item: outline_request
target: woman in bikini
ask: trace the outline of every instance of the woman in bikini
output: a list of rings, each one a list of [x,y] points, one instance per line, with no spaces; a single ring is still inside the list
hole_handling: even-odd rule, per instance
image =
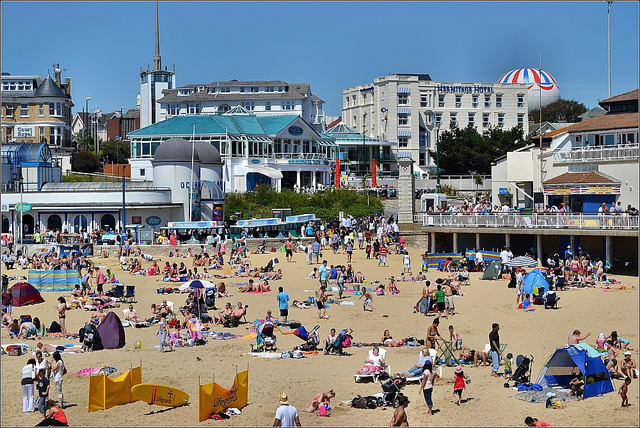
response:
[[[382,346],[396,347],[397,346],[391,335],[389,330],[384,330],[384,332],[381,340]]]
[[[60,296],[58,299],[59,304],[55,306],[53,306],[57,309],[58,313],[59,321],[61,328],[63,337],[66,337],[67,333],[65,324],[66,312],[66,301],[64,297]]]
[[[436,338],[445,341],[438,331],[438,327],[440,322],[438,317],[433,322],[431,326],[428,327],[427,332],[427,336],[425,342],[426,347],[430,349],[436,349]]]

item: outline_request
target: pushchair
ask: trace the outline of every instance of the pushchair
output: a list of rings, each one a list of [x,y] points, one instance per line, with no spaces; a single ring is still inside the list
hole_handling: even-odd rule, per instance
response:
[[[276,345],[277,338],[274,334],[275,328],[274,324],[271,322],[264,322],[258,326],[257,331],[256,342],[257,342],[254,348],[252,344],[252,352],[258,352],[273,351],[277,350]]]
[[[267,244],[266,240],[263,240],[262,244],[258,246],[255,252],[255,254],[266,254]]]
[[[345,356],[352,355],[344,351],[344,348],[351,346],[352,338],[352,329],[342,329],[338,334],[334,342],[330,344],[327,344],[324,351],[325,355],[334,355]]]
[[[261,268],[261,272],[265,273],[269,272],[273,272],[276,264],[279,262],[277,258],[272,258],[265,267]]]
[[[310,331],[308,333],[304,326],[299,326],[293,334],[297,337],[305,341],[305,343],[301,345],[295,347],[295,349],[302,351],[316,351],[319,343],[319,338],[317,332],[321,325],[317,325]]]
[[[513,381],[513,386],[517,387],[519,384],[526,383],[530,383],[531,373],[532,368],[533,356],[527,357],[522,356],[524,355],[518,355],[516,358],[516,368],[514,372],[511,376],[507,378],[507,382],[505,382],[504,387],[509,389],[509,381]]]
[[[82,351],[89,351],[93,352],[95,344],[100,341],[96,326],[91,323],[86,323],[84,327],[80,329],[79,334],[79,340],[82,345]]]
[[[205,302],[208,310],[209,309],[216,309],[215,307],[215,303],[217,291],[215,288],[211,287],[212,288],[207,288],[205,294]]]
[[[405,378],[396,378],[387,380],[385,383],[382,383],[382,378],[380,378],[382,388],[384,395],[385,406],[392,406],[395,408],[397,408],[399,404],[399,399],[403,394],[400,392],[407,382]]]

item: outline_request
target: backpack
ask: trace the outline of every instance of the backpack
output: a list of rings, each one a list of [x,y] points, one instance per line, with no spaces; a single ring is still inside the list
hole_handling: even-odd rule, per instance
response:
[[[353,398],[352,403],[352,407],[355,408],[363,409],[367,408],[367,398],[360,395],[357,395],[359,396]]]

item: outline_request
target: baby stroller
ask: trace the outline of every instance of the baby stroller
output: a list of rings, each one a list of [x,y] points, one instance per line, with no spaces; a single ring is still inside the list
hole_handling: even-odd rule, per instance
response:
[[[407,382],[405,378],[396,378],[387,380],[384,384],[381,379],[381,384],[384,395],[385,406],[392,406],[395,408],[397,408],[399,404],[399,399],[403,394],[399,391],[405,386]]]
[[[212,288],[207,288],[205,294],[205,302],[208,310],[209,309],[216,309],[215,306],[215,302],[217,290],[215,288],[211,287]]]
[[[252,352],[258,352],[273,351],[277,350],[276,345],[277,340],[274,334],[275,327],[272,322],[264,322],[258,326],[256,340],[257,343],[255,349],[252,345]]]
[[[82,344],[82,351],[89,351],[93,352],[95,344],[99,342],[99,336],[96,327],[91,323],[86,323],[84,327],[79,331],[79,340]]]
[[[295,349],[303,351],[316,351],[319,343],[319,338],[317,332],[321,325],[317,325],[310,331],[308,333],[304,326],[300,326],[294,333],[295,336],[303,340],[305,340],[305,344],[301,345],[295,347]]]
[[[513,386],[517,387],[519,384],[526,383],[530,383],[531,373],[532,368],[533,356],[527,357],[522,356],[524,355],[518,355],[516,358],[516,369],[513,374],[508,378],[506,383],[505,381],[504,388],[510,388],[509,381],[513,381]]]
[[[352,338],[352,329],[342,329],[338,334],[336,339],[333,343],[329,344],[325,347],[325,355],[332,355],[347,356],[352,355],[345,352],[344,348],[351,346]]]
[[[258,254],[266,254],[267,244],[266,240],[263,240],[262,244],[258,246],[255,253]]]
[[[268,272],[273,272],[276,264],[279,262],[277,258],[272,258],[265,267],[261,268],[261,272],[265,273]]]

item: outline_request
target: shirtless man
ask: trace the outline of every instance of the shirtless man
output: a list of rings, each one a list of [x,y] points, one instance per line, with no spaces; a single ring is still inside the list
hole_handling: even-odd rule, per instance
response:
[[[325,285],[322,285],[319,290],[316,291],[316,305],[318,309],[318,314],[320,319],[328,319],[328,316],[326,316],[326,309],[325,305],[326,297],[325,293],[326,287]]]
[[[410,403],[409,399],[405,396],[401,396],[398,401],[399,405],[398,408],[395,409],[394,414],[390,423],[390,426],[409,426],[405,410],[409,403]]]
[[[214,325],[223,324],[227,318],[231,319],[230,318],[233,311],[231,304],[227,302],[224,309],[220,311],[218,315],[214,315],[213,317]]]
[[[293,243],[290,237],[285,243],[285,245],[286,259],[288,263],[292,262],[293,250]]]
[[[242,317],[245,313],[245,310],[241,302],[238,302],[231,315],[231,322],[233,325],[237,325]]]
[[[139,322],[144,321],[139,318],[139,317],[136,311],[133,306],[134,305],[129,305],[128,311],[126,316],[126,320],[132,321],[135,322]]]
[[[371,290],[366,288],[365,287],[363,294],[360,296],[359,300],[363,298],[365,299],[363,303],[363,311],[367,311],[366,307],[368,306],[371,308],[371,312],[375,311],[372,305],[373,296],[369,290]]]
[[[3,328],[6,327],[13,321],[12,316],[8,313],[7,313],[6,309],[2,309],[2,324]]]
[[[308,408],[300,409],[300,411],[309,413],[313,413],[318,409],[321,404],[326,404],[330,405],[330,400],[336,395],[333,389],[329,391],[324,391],[317,394],[312,400]]]
[[[420,302],[420,306],[423,311],[425,317],[426,317],[429,310],[430,299],[431,293],[429,289],[431,282],[427,280],[424,287],[423,287],[421,300]]]
[[[453,300],[453,291],[450,280],[446,280],[443,289],[445,296],[445,314],[446,316],[455,314]]]
[[[108,313],[104,313],[103,307],[101,306],[98,307],[98,312],[96,313],[94,317],[90,318],[90,322],[94,320],[96,320],[99,326],[102,322],[106,317]]]
[[[569,346],[577,344],[591,335],[591,332],[586,333],[584,336],[580,336],[581,332],[578,330],[574,330],[574,332],[568,337],[568,341],[567,342]]]

